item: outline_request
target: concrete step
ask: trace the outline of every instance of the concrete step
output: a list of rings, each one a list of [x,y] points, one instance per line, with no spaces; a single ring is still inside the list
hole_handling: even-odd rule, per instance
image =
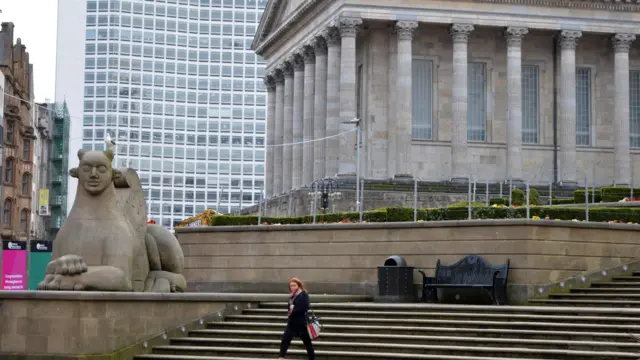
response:
[[[320,338],[313,343],[335,342],[337,341],[358,342],[364,339],[383,347],[383,344],[432,345],[463,345],[468,346],[477,345],[538,348],[547,348],[551,347],[561,349],[599,351],[615,351],[619,350],[632,351],[640,351],[640,343],[634,342],[576,341],[542,339],[502,338],[478,336],[437,336],[395,335],[390,334],[384,335],[375,335],[364,333],[343,333],[323,332]],[[191,332],[188,337],[172,338],[171,345],[194,346],[227,346],[250,343],[256,339],[273,341],[279,344],[283,331],[228,331],[214,330],[207,332]]]
[[[611,287],[618,288],[628,287],[633,288],[640,288],[640,281],[612,281],[610,282],[594,282],[590,284],[592,288],[607,288]]]
[[[383,318],[371,317],[367,318],[351,317],[334,317],[326,316],[321,318],[323,325],[340,324],[344,323],[373,326],[428,326],[432,327],[451,326],[482,327],[482,328],[498,326],[508,328],[537,328],[560,329],[566,328],[583,330],[590,329],[599,329],[603,331],[636,331],[640,332],[640,325],[632,324],[612,324],[590,323],[566,323],[551,321],[498,321],[457,319],[459,320],[404,318]],[[283,326],[286,325],[287,316],[269,315],[230,315],[225,318],[227,321],[254,322],[272,322],[279,323]]]
[[[633,316],[610,316],[604,315],[600,316],[583,314],[577,315],[571,314],[563,315],[527,313],[477,312],[413,311],[392,311],[337,309],[322,309],[318,310],[314,310],[314,314],[319,317],[333,317],[344,316],[352,318],[383,318],[387,319],[400,318],[405,318],[454,319],[462,318],[465,319],[500,320],[504,321],[519,320],[536,321],[577,322],[595,321],[603,323],[627,323],[631,322],[636,323],[640,320]],[[273,308],[253,308],[244,310],[242,314],[251,316],[270,315],[276,315],[281,316],[286,314],[286,310]]]
[[[314,345],[320,359],[330,355],[334,358],[345,359],[362,358],[362,353],[369,353],[368,358],[375,358],[394,359],[401,354],[406,356],[421,355],[428,351],[430,355],[467,355],[496,356],[518,358],[526,357],[534,359],[559,358],[575,360],[591,358],[600,359],[606,358],[615,359],[638,359],[638,353],[634,352],[610,351],[595,351],[556,349],[537,349],[522,347],[457,346],[441,345],[417,345],[385,343],[384,344],[367,342],[339,342],[317,341]],[[174,345],[158,346],[153,348],[153,353],[158,354],[227,356],[232,355],[255,357],[269,357],[277,355],[280,342],[268,340],[254,340],[242,342],[235,339],[236,346],[178,346]],[[297,354],[304,353],[301,341],[294,339],[290,351]],[[357,349],[358,356],[352,351]]]
[[[500,357],[490,356],[488,357],[475,355],[471,356],[447,355],[413,354],[383,354],[364,352],[336,352],[316,351],[316,360],[322,360],[339,359],[346,360],[348,355],[351,358],[360,360],[365,359],[378,359],[385,360],[389,359],[396,360],[404,359],[417,360],[511,360],[515,359],[522,360],[535,360],[531,358],[515,357]],[[145,354],[143,355],[138,355],[133,359],[162,360],[261,360],[265,357],[212,356],[190,355],[152,354]],[[304,350],[290,349],[287,355],[287,359],[307,359],[306,354]],[[545,360],[560,360],[557,358],[545,358]],[[268,356],[268,358],[274,359],[278,356],[274,355]],[[536,360],[540,360],[542,358],[536,358]]]
[[[636,300],[599,300],[587,299],[589,300],[581,299],[533,299],[528,301],[533,304],[541,304],[559,306],[577,306],[600,307],[609,307],[613,308],[618,309],[622,307],[629,307],[636,308],[640,307],[640,301]]]
[[[577,299],[610,300],[640,300],[640,293],[549,293],[548,296],[553,299]]]
[[[555,307],[543,306],[517,306],[471,305],[449,304],[419,303],[367,303],[350,302],[346,303],[312,303],[312,311],[329,310],[386,311],[403,311],[415,313],[429,312],[439,312],[443,311],[450,312],[496,313],[515,314],[570,314],[581,315],[590,314],[599,315],[640,317],[640,309],[612,309],[596,307],[554,306]],[[286,309],[286,303],[278,303],[269,302],[260,304],[257,309]]]
[[[571,340],[631,342],[635,341],[628,331],[607,331],[599,329],[577,329],[572,327],[568,329],[530,329],[499,327],[486,327],[442,326],[438,327],[422,326],[394,326],[384,325],[380,326],[344,324],[323,324],[325,331],[342,334],[359,333],[366,333],[372,335],[410,335],[433,336],[437,335],[460,336],[475,336],[498,337]],[[207,329],[200,331],[216,330],[227,331],[231,330],[238,331],[283,331],[285,324],[273,322],[225,322],[207,323]]]
[[[574,288],[570,290],[573,293],[589,293],[594,294],[592,293],[602,294],[609,293],[636,294],[640,294],[640,287],[593,287],[589,288]]]
[[[640,277],[636,276],[631,276],[626,275],[622,276],[616,276],[612,277],[612,281],[627,282],[636,282],[640,281]]]

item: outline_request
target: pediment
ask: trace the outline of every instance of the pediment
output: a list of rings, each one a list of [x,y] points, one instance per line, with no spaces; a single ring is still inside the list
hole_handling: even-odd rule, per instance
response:
[[[252,48],[256,47],[265,39],[289,20],[293,14],[306,4],[316,0],[270,0],[266,7],[253,41]]]

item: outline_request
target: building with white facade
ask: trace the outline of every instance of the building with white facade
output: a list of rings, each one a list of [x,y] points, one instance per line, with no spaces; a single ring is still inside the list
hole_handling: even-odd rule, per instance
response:
[[[268,4],[251,48],[267,60],[269,143],[276,144],[332,137],[309,146],[294,145],[289,153],[277,147],[268,150],[266,174],[268,195],[277,195],[320,178],[355,171],[355,138],[352,133],[336,136],[355,127],[343,122],[359,117],[362,130],[362,177],[387,178],[406,173],[431,182],[471,177],[481,181],[523,180],[535,184],[554,182],[566,184],[629,184],[638,179],[640,154],[640,45],[633,42],[640,31],[640,4],[636,1],[576,0],[395,0],[272,0]]]
[[[137,168],[147,198],[149,217],[168,227],[207,208],[215,208],[219,202],[221,212],[226,213],[259,200],[264,178],[266,98],[263,61],[249,48],[267,0],[59,0],[58,16],[56,101],[66,101],[73,117],[71,128],[70,167],[76,166],[78,149],[104,149],[104,139],[107,133],[116,141],[116,166]],[[77,181],[69,181],[69,210],[74,200]]]

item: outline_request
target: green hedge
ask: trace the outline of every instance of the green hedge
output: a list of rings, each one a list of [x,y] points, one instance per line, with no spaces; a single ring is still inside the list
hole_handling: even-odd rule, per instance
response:
[[[574,193],[574,202],[577,204],[581,203],[584,204],[585,202],[585,190],[575,190]],[[600,189],[596,189],[595,192],[595,202],[598,203],[602,201],[602,192]],[[592,203],[593,196],[592,191],[594,190],[589,190],[589,203]]]
[[[600,189],[601,193],[601,198],[603,202],[618,202],[626,197],[630,197],[631,193],[631,188],[627,187],[604,187]],[[633,188],[634,197],[640,197],[640,188]]]
[[[508,199],[502,198],[490,198],[489,201],[490,205],[508,205]]]
[[[552,200],[552,204],[562,205],[563,204],[574,204],[575,202],[574,198],[553,198]]]
[[[589,219],[594,222],[604,222],[616,220],[622,222],[640,222],[640,208],[595,208],[590,208]],[[363,220],[367,222],[402,222],[413,221],[414,213],[413,208],[391,207],[385,209],[363,212]],[[538,216],[543,219],[547,217],[556,220],[585,220],[585,208],[530,207],[530,216]],[[481,206],[472,208],[473,219],[505,219],[526,218],[526,208],[492,207]],[[447,207],[449,208],[418,209],[418,220],[428,221],[449,220],[466,220],[468,216],[468,209],[463,207]],[[257,216],[233,216],[217,215],[210,218],[210,225],[215,226],[244,225],[257,225]],[[344,221],[359,222],[359,212],[345,212],[344,213],[318,214],[315,221],[321,223],[326,222],[331,223]],[[312,216],[303,216],[301,217],[262,217],[262,222],[269,224],[307,224],[312,223]]]

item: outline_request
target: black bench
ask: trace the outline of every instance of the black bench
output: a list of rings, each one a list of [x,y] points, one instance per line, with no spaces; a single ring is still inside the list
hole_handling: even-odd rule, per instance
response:
[[[423,275],[423,284],[422,301],[426,302],[431,299],[435,302],[438,302],[437,288],[473,288],[480,289],[487,292],[491,297],[492,302],[496,305],[505,304],[507,300],[507,285],[510,259],[503,265],[492,265],[480,256],[476,255],[469,255],[451,265],[442,265],[439,259],[437,262],[434,277],[427,277],[423,270],[417,270]]]

